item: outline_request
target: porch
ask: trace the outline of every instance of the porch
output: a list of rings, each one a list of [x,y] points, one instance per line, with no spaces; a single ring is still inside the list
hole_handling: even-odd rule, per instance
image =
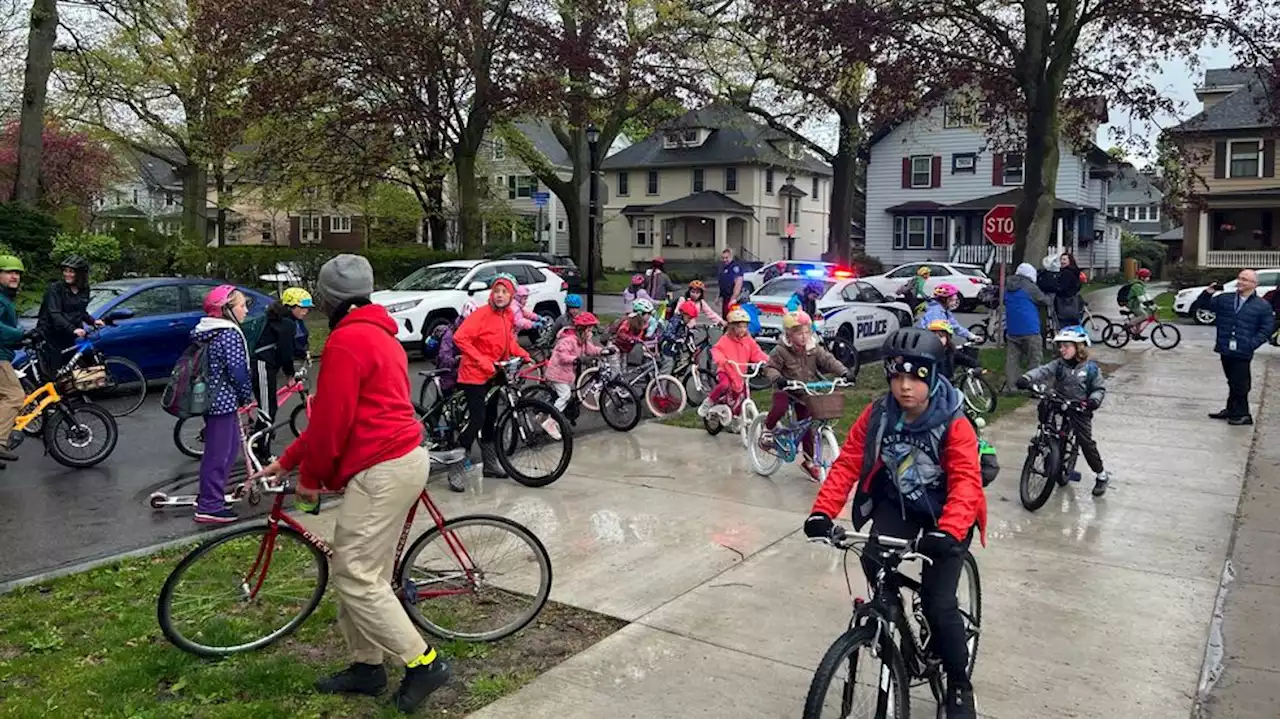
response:
[[[1186,258],[1194,257],[1197,264],[1203,267],[1236,269],[1241,268],[1280,267],[1280,239],[1277,235],[1276,226],[1280,216],[1280,189],[1235,193],[1218,193],[1201,197],[1207,207],[1189,212],[1184,230],[1183,253]]]
[[[751,208],[717,192],[705,191],[670,202],[649,206],[634,205],[623,208],[622,215],[630,226],[630,261],[634,264],[645,264],[654,256],[682,262],[716,262],[725,247],[731,248],[738,257],[753,255],[755,248],[751,246],[748,223],[754,221],[754,214]]]

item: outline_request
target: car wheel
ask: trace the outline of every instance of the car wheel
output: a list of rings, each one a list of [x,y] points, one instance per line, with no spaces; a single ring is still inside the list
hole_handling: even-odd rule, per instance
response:
[[[1213,324],[1216,318],[1216,313],[1210,310],[1204,309],[1198,309],[1192,315],[1192,317],[1197,324],[1206,325]]]

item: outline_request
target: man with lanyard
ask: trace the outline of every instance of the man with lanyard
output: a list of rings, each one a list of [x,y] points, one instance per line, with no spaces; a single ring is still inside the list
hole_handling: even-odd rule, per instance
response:
[[[729,309],[735,302],[741,292],[743,281],[743,272],[741,264],[734,258],[733,251],[727,247],[722,252],[723,264],[720,269],[718,275],[719,292],[722,306],[721,316],[727,316]]]
[[[1251,388],[1251,362],[1254,352],[1266,342],[1271,330],[1274,320],[1271,306],[1256,295],[1257,277],[1255,270],[1245,269],[1237,277],[1237,289],[1235,293],[1214,294],[1222,291],[1218,283],[1211,284],[1193,303],[1190,310],[1193,314],[1200,309],[1208,309],[1216,313],[1215,323],[1216,331],[1215,351],[1219,354],[1229,390],[1227,404],[1223,410],[1208,415],[1213,419],[1225,419],[1232,425],[1253,425],[1247,397]]]

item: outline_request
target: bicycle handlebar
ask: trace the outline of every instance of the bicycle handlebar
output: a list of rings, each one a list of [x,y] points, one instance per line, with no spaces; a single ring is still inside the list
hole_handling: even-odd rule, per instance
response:
[[[851,387],[854,385],[840,376],[832,380],[806,383],[798,381],[790,381],[782,387],[783,392],[802,391],[806,394],[811,396],[828,395],[832,394],[838,389]]]
[[[749,363],[741,363],[731,360],[726,360],[726,363],[733,366],[736,371],[744,378],[754,378],[765,365],[765,362]],[[749,369],[746,370],[742,369],[745,367]]]
[[[870,543],[873,539],[879,547],[892,550],[899,554],[902,561],[910,561],[919,560],[927,564],[932,564],[933,560],[927,556],[915,551],[915,540],[848,530],[840,525],[834,525],[832,530],[831,537],[826,539],[812,539],[813,542],[825,543],[837,549],[845,551],[855,550],[860,546]]]

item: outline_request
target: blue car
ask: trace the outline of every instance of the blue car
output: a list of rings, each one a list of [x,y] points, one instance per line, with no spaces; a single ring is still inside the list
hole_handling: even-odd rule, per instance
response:
[[[202,307],[203,297],[215,287],[226,282],[204,278],[128,278],[92,284],[88,310],[94,318],[114,320],[115,325],[102,328],[94,344],[103,355],[124,357],[136,362],[147,379],[162,379],[168,377],[176,361],[188,346],[190,333],[204,313]],[[262,293],[245,287],[239,287],[250,300],[250,316],[261,315],[274,299]],[[38,311],[37,307],[24,312],[22,320],[24,327],[34,326]]]

